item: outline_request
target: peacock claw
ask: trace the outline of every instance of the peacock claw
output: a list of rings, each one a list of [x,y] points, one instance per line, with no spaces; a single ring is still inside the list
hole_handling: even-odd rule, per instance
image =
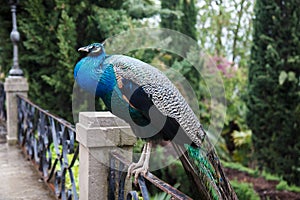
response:
[[[147,174],[148,170],[148,166],[142,165],[143,166],[136,165],[139,163],[133,163],[129,166],[128,170],[128,174],[127,177],[130,178],[132,176],[134,176],[134,184],[136,185],[138,181],[138,178],[140,174],[144,176]]]
[[[143,148],[142,154],[138,162],[137,163],[133,163],[129,165],[128,169],[127,178],[130,178],[134,173],[134,183],[137,184],[138,180],[138,176],[141,174],[145,176],[147,173],[149,169],[149,163],[150,155],[152,144],[149,142],[145,144]]]

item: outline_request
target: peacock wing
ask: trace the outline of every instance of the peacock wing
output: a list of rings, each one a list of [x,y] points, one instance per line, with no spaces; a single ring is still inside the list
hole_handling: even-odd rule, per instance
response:
[[[113,55],[106,59],[106,62],[113,64],[117,79],[121,89],[125,94],[125,96],[132,105],[139,109],[143,108],[147,110],[153,105],[153,112],[157,111],[160,113],[167,119],[168,117],[175,120],[179,125],[185,134],[196,144],[200,146],[205,134],[202,130],[200,122],[181,94],[168,78],[160,71],[154,67],[144,62],[127,56],[119,55]],[[125,84],[127,87],[123,88]],[[145,105],[139,105],[145,103]],[[158,121],[162,121],[160,118]]]

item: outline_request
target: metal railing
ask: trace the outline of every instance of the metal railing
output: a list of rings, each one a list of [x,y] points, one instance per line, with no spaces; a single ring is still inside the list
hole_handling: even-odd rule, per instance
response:
[[[5,104],[6,98],[6,94],[4,90],[4,86],[3,83],[0,82],[0,120],[2,121],[6,121],[6,108]]]
[[[22,96],[18,96],[18,142],[27,158],[32,161],[36,169],[39,171],[42,178],[49,188],[55,192],[57,198],[62,199],[78,199],[78,185],[77,188],[75,178],[79,178],[74,176],[75,167],[79,167],[78,159],[79,146],[75,139],[75,127],[68,122],[52,114],[36,105],[26,98]]]
[[[125,179],[127,175],[127,171],[125,170],[130,164],[125,158],[116,152],[112,152],[110,160],[109,186],[108,199],[110,200],[114,200],[117,195],[119,200],[123,200],[125,196],[125,191],[124,187]],[[138,185],[142,196],[144,200],[149,200],[149,193],[146,184],[145,179],[155,186],[171,196],[170,200],[171,199],[188,200],[192,200],[192,198],[186,195],[162,180],[157,177],[150,172],[148,172],[145,176],[141,174],[138,178]],[[126,195],[126,199],[129,200],[133,199],[138,200],[140,195],[135,191],[129,191]],[[116,170],[116,166],[120,167]]]

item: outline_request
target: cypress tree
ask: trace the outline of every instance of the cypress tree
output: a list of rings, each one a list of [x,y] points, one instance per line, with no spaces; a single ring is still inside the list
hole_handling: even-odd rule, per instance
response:
[[[183,15],[181,18],[181,22],[180,31],[185,34],[189,36],[195,40],[197,40],[197,31],[195,25],[196,27],[197,17],[197,11],[194,0],[183,0],[182,5],[182,11]]]
[[[180,30],[180,22],[179,18],[176,14],[172,13],[166,15],[162,14],[161,15],[161,24],[160,22],[161,27],[170,29],[178,31]],[[161,1],[161,8],[164,9],[168,9],[174,11],[178,11],[180,8],[180,0],[173,0],[171,1]]]
[[[256,0],[255,13],[253,43],[251,55],[251,61],[249,69],[249,83],[248,87],[249,91],[248,104],[249,110],[247,114],[247,122],[249,126],[253,131],[253,142],[255,149],[255,154],[259,164],[266,167],[270,171],[282,175],[286,180],[300,185],[300,102],[300,39],[300,15],[299,2],[296,0],[284,1],[286,0]]]

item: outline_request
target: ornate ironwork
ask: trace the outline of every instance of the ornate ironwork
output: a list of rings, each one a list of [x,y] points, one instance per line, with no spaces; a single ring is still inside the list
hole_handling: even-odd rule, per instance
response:
[[[3,83],[0,83],[0,120],[2,121],[6,121],[6,105],[5,107],[6,94],[4,90],[4,87]]]
[[[65,200],[66,199],[78,199],[78,190],[75,179],[74,172],[78,170],[79,165],[78,160],[79,146],[75,139],[75,129],[70,123],[42,109],[23,96],[18,96],[18,120],[19,118],[18,127],[18,141],[27,158],[31,160],[45,182],[55,193],[57,198]]]
[[[108,200],[114,200],[116,195],[116,186],[118,186],[118,193],[117,191],[118,200],[123,200],[125,196],[124,195],[124,184],[127,172],[126,173],[125,167],[128,167],[130,163],[122,156],[116,152],[112,152],[110,162],[110,170]],[[170,185],[166,183],[154,175],[150,171],[144,176],[140,175],[138,179],[138,185],[140,189],[142,196],[144,200],[150,200],[149,195],[147,187],[145,181],[145,179],[157,187],[171,196],[171,199],[187,200],[191,200],[192,198],[186,195]],[[127,200],[131,199],[138,200],[138,193],[135,191],[129,191],[126,197]],[[116,168],[117,164],[119,165],[117,171]],[[115,175],[118,173],[118,176]]]

